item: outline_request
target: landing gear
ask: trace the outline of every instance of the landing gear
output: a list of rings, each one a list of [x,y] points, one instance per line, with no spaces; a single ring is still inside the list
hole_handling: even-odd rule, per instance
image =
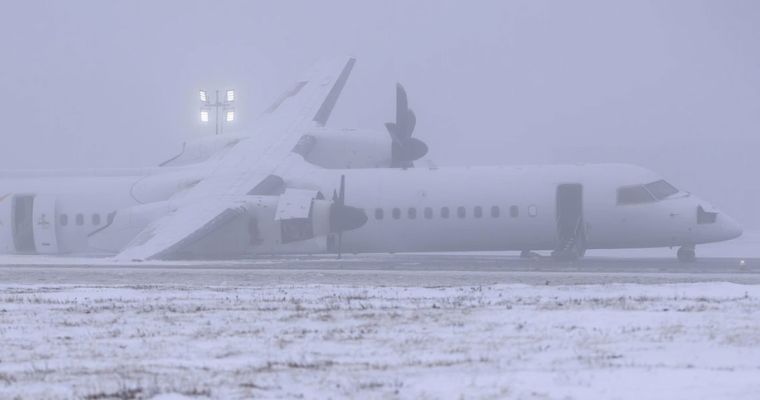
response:
[[[681,246],[677,252],[677,257],[680,262],[687,263],[691,263],[696,261],[696,257],[695,246]]]
[[[541,255],[535,252],[528,250],[522,250],[520,254],[520,258],[525,259],[537,259],[541,257]]]
[[[554,260],[561,261],[577,261],[585,255],[585,249],[573,247],[572,248],[566,249],[557,250],[553,251],[551,255]]]

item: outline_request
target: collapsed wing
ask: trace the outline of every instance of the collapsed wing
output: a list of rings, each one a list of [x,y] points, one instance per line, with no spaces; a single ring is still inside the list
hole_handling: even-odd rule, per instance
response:
[[[206,234],[228,220],[231,204],[223,199],[227,196],[252,194],[253,189],[286,162],[290,153],[304,133],[315,126],[322,125],[326,122],[351,72],[355,59],[345,57],[320,63],[303,79],[299,81],[279,99],[257,120],[249,138],[238,143],[213,165],[207,176],[195,186],[182,193],[181,198],[176,199],[177,208],[174,212],[155,221],[141,233],[117,256],[116,260],[141,260],[164,257]]]
[[[247,194],[259,183],[281,165],[306,131],[326,121],[330,114],[338,98],[355,62],[354,58],[342,58],[321,63],[310,73],[306,79],[299,82],[265,112],[257,122],[249,138],[238,143],[218,161],[212,174],[197,185],[187,196],[194,198],[216,195],[232,194],[241,195]]]
[[[134,238],[116,258],[120,260],[140,260],[165,257],[193,243],[218,229],[238,217],[245,214],[246,210],[243,202],[211,200],[207,200],[186,204],[175,209],[168,214],[154,221]]]

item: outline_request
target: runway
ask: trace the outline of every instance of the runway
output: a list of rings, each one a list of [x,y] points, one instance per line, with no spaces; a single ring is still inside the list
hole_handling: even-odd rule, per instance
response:
[[[760,259],[745,259],[743,264],[736,258],[705,258],[691,264],[681,263],[671,258],[623,258],[589,257],[577,262],[558,262],[549,258],[523,259],[510,255],[439,254],[431,255],[404,254],[383,255],[348,255],[339,260],[334,256],[284,257],[235,261],[138,263],[119,266],[106,260],[91,260],[45,259],[38,263],[33,259],[4,260],[0,269],[0,282],[7,284],[139,285],[218,286],[255,286],[320,284],[433,287],[508,284],[553,285],[627,283],[653,284],[658,283],[727,282],[743,284],[760,284]]]

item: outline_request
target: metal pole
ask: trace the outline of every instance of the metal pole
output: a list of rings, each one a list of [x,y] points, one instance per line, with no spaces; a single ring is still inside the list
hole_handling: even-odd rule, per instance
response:
[[[226,108],[223,106],[226,105],[226,93],[225,95],[225,102],[222,102],[220,105],[222,111],[225,111],[225,114],[221,116],[220,130],[220,134],[223,134],[224,132],[224,127],[226,123]]]
[[[219,90],[215,89],[215,97],[213,102],[209,101],[207,96],[207,92],[201,90],[201,118],[207,118],[202,121],[204,124],[209,122],[207,114],[212,111],[216,114],[214,116],[215,124],[215,135],[219,135],[224,133],[224,125],[230,121],[226,121],[228,109],[234,101],[234,99],[230,101],[226,100],[222,101],[219,96]],[[225,112],[225,115],[221,115],[221,112]],[[234,115],[229,116],[234,119]],[[228,111],[231,113],[234,111]]]
[[[219,133],[219,109],[220,105],[219,98],[219,90],[216,90],[215,101],[215,134],[218,135]]]

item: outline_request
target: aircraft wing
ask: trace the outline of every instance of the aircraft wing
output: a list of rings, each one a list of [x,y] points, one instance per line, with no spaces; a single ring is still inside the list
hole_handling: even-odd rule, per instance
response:
[[[251,194],[253,189],[290,159],[289,155],[304,133],[315,126],[323,125],[329,117],[355,62],[354,58],[344,57],[319,63],[305,78],[299,81],[270,107],[257,121],[248,138],[237,143],[220,159],[210,165],[208,175],[195,186],[185,191],[176,199],[177,209],[172,213],[157,220],[136,237],[115,259],[122,260],[142,260],[166,256],[202,233],[208,233],[209,226],[215,225],[228,214],[229,203],[223,199],[227,196]]]
[[[153,259],[167,256],[202,238],[236,218],[247,213],[243,201],[225,201],[208,199],[210,200],[188,203],[174,209],[164,216],[154,221],[138,234],[116,258],[123,261]]]
[[[305,79],[298,82],[270,107],[256,123],[250,138],[239,142],[217,162],[212,173],[189,192],[186,196],[193,198],[215,195],[233,194],[242,195],[248,194],[254,187],[281,165],[306,131],[327,121],[331,112],[354,65],[355,59],[346,57],[319,63]]]

